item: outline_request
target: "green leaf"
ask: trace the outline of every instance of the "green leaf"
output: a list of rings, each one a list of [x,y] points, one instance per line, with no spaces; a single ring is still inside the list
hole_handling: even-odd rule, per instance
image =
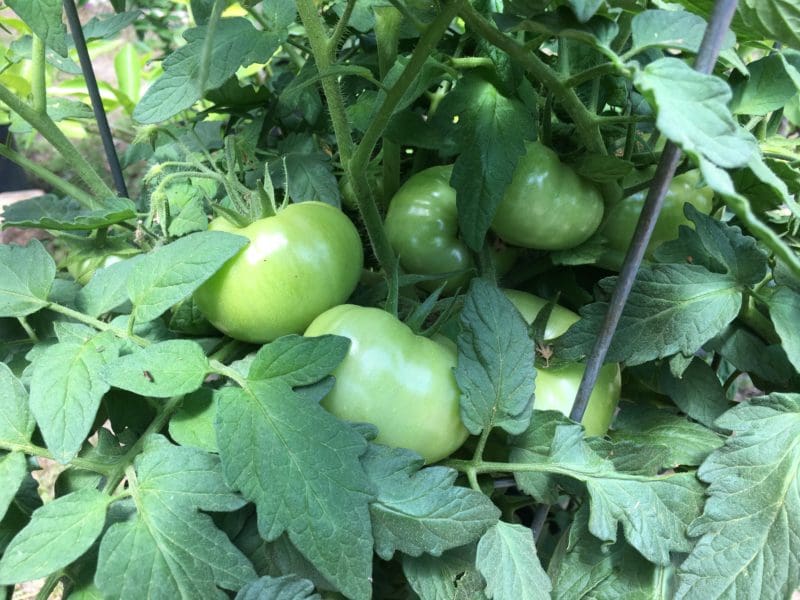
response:
[[[99,15],[94,17],[82,26],[84,36],[87,41],[103,39],[113,39],[120,31],[136,22],[144,14],[139,10],[133,10],[110,15]]]
[[[28,472],[26,457],[24,453],[20,452],[10,452],[0,458],[0,481],[4,482],[0,490],[0,520],[2,520]]]
[[[757,379],[770,382],[778,386],[790,389],[797,389],[797,374],[787,356],[782,344],[768,345],[759,337],[740,324],[735,323],[722,334],[707,344],[708,350],[716,352],[738,369]]]
[[[606,358],[606,362],[625,362],[631,366],[676,353],[692,354],[708,340],[721,331],[737,316],[741,305],[741,293],[729,276],[711,273],[701,266],[664,264],[642,268],[630,294]],[[580,309],[582,318],[554,343],[556,354],[566,360],[579,360],[588,355],[594,344],[607,309],[607,302],[595,302]],[[600,285],[609,295],[616,282],[616,276],[601,280]]]
[[[784,106],[798,91],[798,87],[787,72],[785,63],[779,55],[775,54],[753,61],[748,64],[749,77],[745,77],[737,72],[731,75],[731,87],[733,94],[731,105],[731,112],[738,115],[765,115]]]
[[[800,49],[800,7],[796,2],[783,0],[742,0],[738,5],[738,13],[747,27],[757,32],[758,36],[763,39],[772,39]]]
[[[192,446],[206,451],[215,453],[219,453],[214,426],[216,415],[216,405],[213,400],[212,390],[208,388],[201,388],[185,397],[180,409],[170,418],[169,429],[170,437],[183,446]]]
[[[94,274],[87,285],[78,292],[76,299],[76,303],[79,310],[93,317],[97,317],[118,308],[129,301],[128,281],[135,266],[144,259],[144,255],[137,255],[125,260],[120,261],[99,269]]]
[[[205,194],[204,190],[190,181],[176,183],[167,187],[165,191],[169,205],[170,219],[168,231],[171,236],[180,237],[194,232],[207,230],[208,221],[204,206]]]
[[[122,342],[110,332],[102,332],[82,340],[61,341],[49,347],[34,360],[30,391],[30,408],[38,424],[48,448],[59,462],[66,463],[77,454],[90,431],[101,399],[110,387],[103,378],[103,371],[106,365],[117,357]]]
[[[604,3],[604,0],[568,0],[568,4],[572,9],[578,19],[581,23],[585,23],[595,15],[595,14]]]
[[[12,204],[6,207],[3,213],[4,226],[24,227],[68,231],[74,231],[95,229],[119,223],[136,217],[135,205],[131,200],[124,198],[113,198],[105,199],[103,209],[88,210],[76,201],[68,198],[63,199],[53,194],[47,194]]]
[[[467,77],[443,100],[436,118],[446,123],[440,129],[459,140],[461,152],[454,165],[451,184],[457,191],[458,216],[460,234],[469,247],[477,252],[481,248],[505,189],[510,182],[518,159],[525,153],[525,142],[535,130],[535,122],[530,112],[520,101],[503,96],[491,83],[476,77]]]
[[[5,363],[0,362],[0,439],[7,443],[25,444],[29,442],[35,427],[35,421],[29,410],[28,393],[24,386]]]
[[[454,484],[458,472],[444,467],[430,467],[421,469],[424,461],[414,453],[407,450],[371,444],[362,461],[366,473],[377,489],[377,498],[370,506],[376,554],[389,561],[397,550],[414,557],[425,553],[438,556],[444,551],[476,541],[486,530],[497,522],[500,513],[486,495]]]
[[[278,577],[265,576],[246,584],[237,594],[234,600],[322,600],[320,596],[314,592],[315,586],[311,581],[292,575]]]
[[[162,438],[155,438],[135,460],[136,480],[130,490],[136,500],[137,514],[132,520],[112,525],[105,534],[100,545],[95,582],[105,597],[136,600],[142,597],[143,591],[150,597],[170,598],[221,599],[229,597],[218,588],[237,590],[257,576],[246,558],[214,524],[210,516],[199,511],[227,512],[240,508],[244,503],[224,482],[218,457],[196,449],[172,446]]]
[[[283,380],[249,381],[248,389],[225,387],[217,392],[217,438],[226,480],[257,506],[259,533],[268,541],[274,540],[286,530],[293,543],[314,566],[346,595],[359,599],[369,597],[372,548],[368,503],[371,499],[370,485],[358,460],[366,448],[366,441],[349,426],[333,417],[317,404],[302,400]]]
[[[15,12],[36,35],[43,39],[47,47],[52,49],[62,56],[67,57],[66,29],[62,21],[63,3],[59,0],[9,0],[5,3]]]
[[[585,22],[581,22],[574,13],[565,7],[558,7],[554,10],[538,14],[533,18],[514,25],[512,30],[520,29],[538,34],[548,34],[553,37],[561,37],[581,42],[608,56],[616,56],[609,47],[612,41],[616,38],[619,31],[619,25],[613,20],[603,16],[597,15]],[[586,0],[590,3],[594,0]]]
[[[696,466],[701,464],[708,455],[723,444],[722,438],[708,429],[685,418],[664,410],[660,410],[644,405],[639,405],[625,410],[621,410],[615,419],[614,430],[609,434],[614,441],[628,441],[645,446],[653,444],[660,445],[668,450],[663,459],[662,468],[675,468],[679,466]]]
[[[202,347],[194,341],[184,340],[170,340],[150,345],[145,348],[117,358],[105,365],[103,376],[109,385],[129,391],[142,396],[166,398],[191,393],[201,386],[210,366]]]
[[[632,47],[628,54],[634,55],[651,48],[676,49],[697,53],[708,25],[704,19],[692,13],[683,11],[651,10],[646,10],[635,15],[631,22]],[[728,30],[722,49],[731,48],[735,43],[735,35]]]
[[[621,179],[630,173],[634,167],[633,163],[615,156],[595,154],[585,154],[577,162],[570,165],[579,175],[589,180],[602,183],[615,182]]]
[[[454,549],[445,553],[440,557],[432,557],[425,554],[418,558],[403,556],[403,571],[411,587],[421,600],[484,600],[488,597],[484,594],[485,582],[475,566],[475,545],[470,545]]]
[[[657,112],[656,125],[663,134],[698,161],[703,157],[715,164],[725,168],[745,166],[756,153],[757,149],[755,138],[738,124],[728,108],[731,98],[730,88],[726,82],[714,76],[699,73],[677,58],[661,58],[649,64],[634,74],[634,83]]]
[[[93,488],[87,488],[53,500],[35,511],[30,522],[11,542],[0,561],[0,584],[9,584],[27,581],[47,576],[68,565],[86,552],[102,532],[105,521],[107,507],[112,498]]]
[[[136,264],[128,279],[127,288],[134,305],[134,316],[137,322],[145,322],[155,319],[172,306],[189,295],[248,243],[247,238],[233,234],[217,231],[207,231],[191,234],[145,255],[143,259]]]
[[[535,354],[533,341],[528,337],[527,326],[519,312],[503,293],[484,279],[474,278],[471,283],[461,316],[462,330],[458,337],[458,361],[455,376],[462,393],[460,402],[462,419],[470,433],[477,434],[484,430],[499,426],[510,433],[520,433],[526,429],[530,421],[533,401],[535,372],[534,366]]]
[[[550,599],[551,583],[538,559],[532,533],[530,529],[521,525],[514,525],[503,522],[499,522],[484,534],[478,543],[476,561],[477,568],[487,582],[486,591],[488,596],[494,600],[516,600],[522,598],[533,600]]]
[[[694,358],[680,378],[674,376],[666,364],[661,367],[658,387],[660,391],[666,395],[685,413],[690,417],[711,428],[718,417],[730,408],[730,403],[727,399],[721,383],[714,370],[707,364],[698,358]]]
[[[775,394],[740,404],[718,419],[717,426],[734,431],[724,446],[709,457],[698,472],[699,477],[710,484],[704,514],[693,523],[689,533],[700,537],[691,553],[679,568],[677,599],[699,598],[788,598],[800,585],[800,550],[796,542],[800,522],[800,394]]]
[[[46,306],[55,275],[56,269],[54,261],[38,240],[31,240],[27,246],[7,245],[0,245],[0,317],[16,317],[25,316],[35,312]]]
[[[532,463],[544,461],[549,457],[555,431],[558,426],[574,423],[557,411],[544,411],[534,410],[529,427],[521,434],[512,438],[509,460],[515,463]],[[558,490],[552,475],[545,472],[533,472],[515,471],[513,475],[517,484],[522,491],[541,503],[553,504],[558,501]]]
[[[350,343],[348,338],[330,335],[308,338],[296,335],[287,335],[261,347],[250,366],[248,379],[254,381],[280,379],[291,387],[308,385],[316,382],[332,372],[346,356]]]
[[[205,91],[220,87],[242,66],[267,62],[282,42],[281,36],[256,29],[251,22],[243,18],[223,18],[218,22],[212,43],[210,61],[205,87],[201,90],[199,78],[201,57],[207,30],[206,25],[187,30],[184,34],[187,44],[171,54],[163,63],[164,72],[147,91],[133,112],[133,118],[141,123],[159,123],[190,107],[202,97]]]
[[[270,172],[275,186],[288,189],[290,198],[295,202],[300,202],[312,200],[321,201],[339,207],[341,203],[337,180],[333,173],[329,157],[325,154],[319,151],[307,153],[291,152],[270,163]],[[285,180],[288,175],[288,188]]]
[[[779,286],[769,299],[769,311],[775,328],[783,343],[783,348],[796,371],[800,372],[800,332],[797,327],[800,316],[800,294],[789,287]]]

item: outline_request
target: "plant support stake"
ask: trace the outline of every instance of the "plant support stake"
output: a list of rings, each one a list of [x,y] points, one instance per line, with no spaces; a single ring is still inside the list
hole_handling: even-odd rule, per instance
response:
[[[571,420],[581,422],[589,400],[635,280],[669,186],[681,156],[681,150],[671,142],[667,142],[662,154],[638,222],[633,239],[624,261],[600,331],[587,363],[570,415]],[[737,0],[717,0],[695,61],[694,70],[707,74],[711,73],[721,50],[722,44],[737,6]],[[544,524],[549,506],[543,505],[537,509],[532,525],[534,535],[538,537]]]
[[[128,193],[119,161],[115,148],[113,138],[105,112],[80,21],[75,4],[72,0],[64,0],[63,4],[76,49],[95,117],[103,144],[109,166],[117,192],[122,197],[128,197]]]

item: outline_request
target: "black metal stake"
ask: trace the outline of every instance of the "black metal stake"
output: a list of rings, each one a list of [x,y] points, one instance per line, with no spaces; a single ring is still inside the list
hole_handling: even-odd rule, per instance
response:
[[[644,204],[631,244],[624,261],[600,331],[587,363],[570,415],[571,420],[581,422],[600,370],[603,364],[640,266],[670,183],[681,157],[681,150],[669,141],[663,151],[651,186]],[[719,55],[725,37],[738,4],[738,0],[717,0],[695,61],[694,70],[707,74],[711,73]],[[538,540],[550,506],[540,505],[535,513],[532,525],[534,534]]]
[[[114,142],[102,101],[77,10],[73,0],[62,0],[70,29],[73,38],[95,117],[103,144],[108,163],[115,185],[118,194],[122,197],[128,197],[128,193],[121,167],[115,148]]]

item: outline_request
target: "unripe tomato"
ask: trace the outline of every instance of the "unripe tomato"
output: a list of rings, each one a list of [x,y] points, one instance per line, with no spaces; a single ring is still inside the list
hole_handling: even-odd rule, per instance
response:
[[[332,334],[349,338],[351,342],[347,356],[333,372],[336,380],[332,389],[322,401],[322,406],[341,419],[375,424],[379,431],[376,442],[390,446],[409,448],[420,454],[428,464],[448,456],[460,446],[469,435],[460,418],[459,400],[460,394],[453,371],[456,365],[457,355],[454,343],[444,339],[438,341],[414,334],[408,326],[383,310],[352,305],[339,305],[319,315],[306,330],[305,335],[311,337]]]
[[[571,411],[576,394],[586,366],[580,363],[554,361],[552,366],[540,365],[537,369],[534,403],[534,408],[540,410],[556,410],[568,416]],[[619,364],[607,364],[602,367],[596,384],[590,398],[582,423],[588,436],[604,435],[611,423],[620,397],[621,383]],[[546,300],[525,292],[514,290],[505,290],[506,295],[518,309],[527,323],[532,323],[542,308],[547,304]],[[545,340],[560,336],[581,317],[562,306],[554,306],[545,329]]]
[[[511,180],[496,211],[492,228],[504,241],[522,247],[545,250],[558,250],[572,248],[586,241],[597,229],[601,222],[604,208],[602,196],[592,183],[582,178],[568,166],[561,163],[555,152],[538,142],[527,143],[527,152],[518,161]]]
[[[235,233],[250,238],[250,243],[231,259],[195,292],[195,301],[202,314],[219,330],[236,339],[256,343],[264,343],[290,333],[301,333],[317,315],[347,299],[357,285],[363,265],[363,253],[358,233],[352,222],[338,208],[319,202],[305,202],[289,205],[274,216],[261,219],[241,229],[223,218],[216,218],[208,229]]]
[[[391,200],[385,221],[386,233],[404,269],[411,274],[436,275],[456,271],[467,271],[462,274],[448,278],[443,292],[454,293],[459,287],[464,287],[473,274],[469,272],[475,265],[468,247],[458,238],[458,224],[456,190],[448,184],[452,173],[452,165],[430,167],[413,175],[401,187]],[[516,257],[516,250],[502,244],[492,247],[495,267],[500,276],[508,272]],[[433,290],[440,285],[441,281],[431,281],[420,284],[424,289]]]

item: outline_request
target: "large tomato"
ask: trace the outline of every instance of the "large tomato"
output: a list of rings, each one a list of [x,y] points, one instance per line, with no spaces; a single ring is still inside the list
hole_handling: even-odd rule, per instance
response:
[[[527,152],[519,159],[510,182],[497,209],[492,226],[493,230],[506,242],[523,247],[544,250],[557,250],[575,247],[587,240],[597,229],[601,222],[604,208],[602,196],[593,185],[561,162],[555,152],[538,142],[527,144]]]
[[[236,339],[257,343],[264,343],[290,333],[301,333],[317,315],[347,299],[357,285],[363,265],[363,253],[358,232],[350,220],[338,209],[320,202],[305,202],[289,205],[274,216],[261,219],[240,229],[223,218],[216,218],[208,229],[232,232],[250,238],[250,243],[231,259],[195,292],[195,301],[202,314],[219,330]]]
[[[552,366],[538,364],[534,401],[534,408],[540,410],[555,410],[569,416],[586,365],[580,363],[554,361]],[[602,368],[582,421],[586,434],[590,436],[603,435],[610,425],[620,397],[621,380],[619,364],[606,364]],[[541,309],[547,304],[546,300],[525,292],[514,290],[505,290],[506,294],[529,324],[533,322]],[[544,336],[546,340],[561,336],[580,316],[563,307],[555,306],[546,325]]]
[[[373,423],[380,430],[375,442],[391,446],[409,448],[417,452],[430,464],[449,455],[464,442],[469,434],[460,419],[459,399],[460,394],[453,371],[456,365],[457,353],[452,342],[443,338],[437,341],[413,334],[409,327],[383,310],[352,305],[339,305],[319,315],[306,330],[305,335],[310,337],[332,334],[349,338],[351,343],[347,356],[333,373],[336,379],[334,386],[322,402],[322,406],[338,417],[349,421]]]
[[[409,273],[428,275],[436,275],[457,271],[465,271],[458,275],[448,278],[444,289],[445,293],[452,293],[464,286],[472,275],[469,271],[475,267],[473,258],[466,244],[459,239],[456,192],[449,183],[452,172],[452,164],[428,168],[413,175],[403,184],[391,200],[385,221],[387,236],[403,267]],[[502,244],[492,245],[492,257],[498,274],[503,275],[510,269],[516,257],[516,250]],[[436,280],[421,285],[424,289],[433,290],[442,283]]]

